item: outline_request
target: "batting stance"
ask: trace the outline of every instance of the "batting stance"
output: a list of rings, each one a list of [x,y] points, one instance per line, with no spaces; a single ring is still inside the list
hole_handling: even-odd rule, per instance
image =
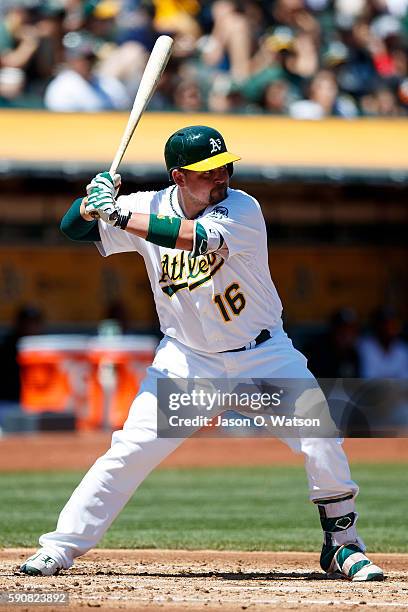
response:
[[[59,516],[56,531],[40,536],[41,549],[21,566],[24,574],[49,576],[70,567],[76,558],[96,545],[137,488],[154,468],[183,442],[182,438],[157,438],[157,379],[162,377],[181,378],[311,378],[305,357],[295,349],[283,329],[281,319],[282,306],[269,272],[266,229],[259,203],[247,193],[228,187],[234,163],[241,158],[228,152],[222,134],[208,126],[189,126],[174,133],[165,144],[165,159],[172,185],[160,192],[140,192],[117,198],[121,177],[104,172],[98,174],[87,187],[87,198],[75,200],[62,220],[61,229],[70,239],[95,243],[103,256],[135,250],[144,258],[164,336],[138,393],[122,431],[113,432],[111,448],[94,464],[74,492]],[[297,438],[286,441],[294,451],[304,453],[311,502],[317,505],[324,537],[320,566],[329,574],[338,574],[354,581],[383,580],[383,572],[366,557],[364,544],[357,534],[355,503],[358,488],[351,478],[348,463],[339,440],[323,438]]]

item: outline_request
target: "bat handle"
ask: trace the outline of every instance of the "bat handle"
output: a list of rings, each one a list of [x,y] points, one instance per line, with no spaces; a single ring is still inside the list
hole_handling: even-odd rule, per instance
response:
[[[113,180],[114,175],[117,173],[118,165],[114,161],[110,167],[109,172]]]

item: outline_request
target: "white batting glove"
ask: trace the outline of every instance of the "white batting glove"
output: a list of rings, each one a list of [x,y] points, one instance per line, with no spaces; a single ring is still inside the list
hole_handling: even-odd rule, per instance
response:
[[[111,194],[115,198],[117,197],[121,184],[121,176],[118,174],[116,174],[112,177],[109,172],[103,172],[98,174],[92,179],[91,183],[86,186],[87,195],[90,196],[93,192],[97,191],[99,192],[103,191]]]
[[[119,210],[114,199],[110,193],[95,191],[89,195],[87,199],[87,203],[85,207],[85,212],[95,219],[99,218],[111,225],[115,225],[119,215]]]
[[[87,187],[88,196],[85,208],[85,212],[95,219],[100,218],[108,224],[125,230],[131,215],[130,211],[122,210],[115,201],[115,187],[114,180],[108,172],[104,172],[97,175]],[[118,189],[120,185],[120,176],[115,175],[119,180],[115,181]]]

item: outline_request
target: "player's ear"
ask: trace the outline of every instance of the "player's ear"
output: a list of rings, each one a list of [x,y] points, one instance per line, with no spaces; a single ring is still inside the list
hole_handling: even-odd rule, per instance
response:
[[[185,187],[185,175],[183,171],[179,169],[174,169],[172,172],[172,177],[175,184],[181,187]]]

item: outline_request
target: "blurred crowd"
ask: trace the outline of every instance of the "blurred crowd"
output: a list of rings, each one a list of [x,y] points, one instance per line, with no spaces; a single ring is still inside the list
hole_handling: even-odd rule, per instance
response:
[[[351,308],[343,308],[335,311],[330,317],[325,330],[321,335],[316,336],[303,349],[308,359],[308,366],[316,377],[325,378],[408,378],[408,345],[402,335],[403,325],[395,310],[388,307],[380,307],[373,312],[366,328],[362,327],[355,311]]]
[[[0,8],[0,107],[33,107],[68,112],[130,109],[149,54],[159,34],[169,34],[175,38],[174,54],[149,108],[156,110],[174,110],[188,112],[210,111],[220,113],[263,113],[315,120],[329,115],[350,118],[358,116],[405,116],[408,108],[408,0],[218,0],[199,2],[194,0],[1,0]]]
[[[363,326],[353,308],[346,307],[335,311],[328,319],[321,334],[309,334],[309,341],[297,343],[308,359],[308,367],[317,378],[373,379],[408,379],[408,344],[406,337],[407,328],[394,310],[388,307],[380,307],[373,312],[370,320]],[[2,375],[0,379],[0,402],[18,402],[20,397],[20,373],[18,361],[18,346],[21,338],[28,335],[47,334],[46,315],[35,305],[27,304],[17,309],[13,323],[0,340],[0,362],[2,366]],[[133,333],[130,314],[124,303],[119,299],[108,304],[103,319],[96,330],[98,334],[106,334],[106,323],[110,328],[109,333],[122,334]]]

